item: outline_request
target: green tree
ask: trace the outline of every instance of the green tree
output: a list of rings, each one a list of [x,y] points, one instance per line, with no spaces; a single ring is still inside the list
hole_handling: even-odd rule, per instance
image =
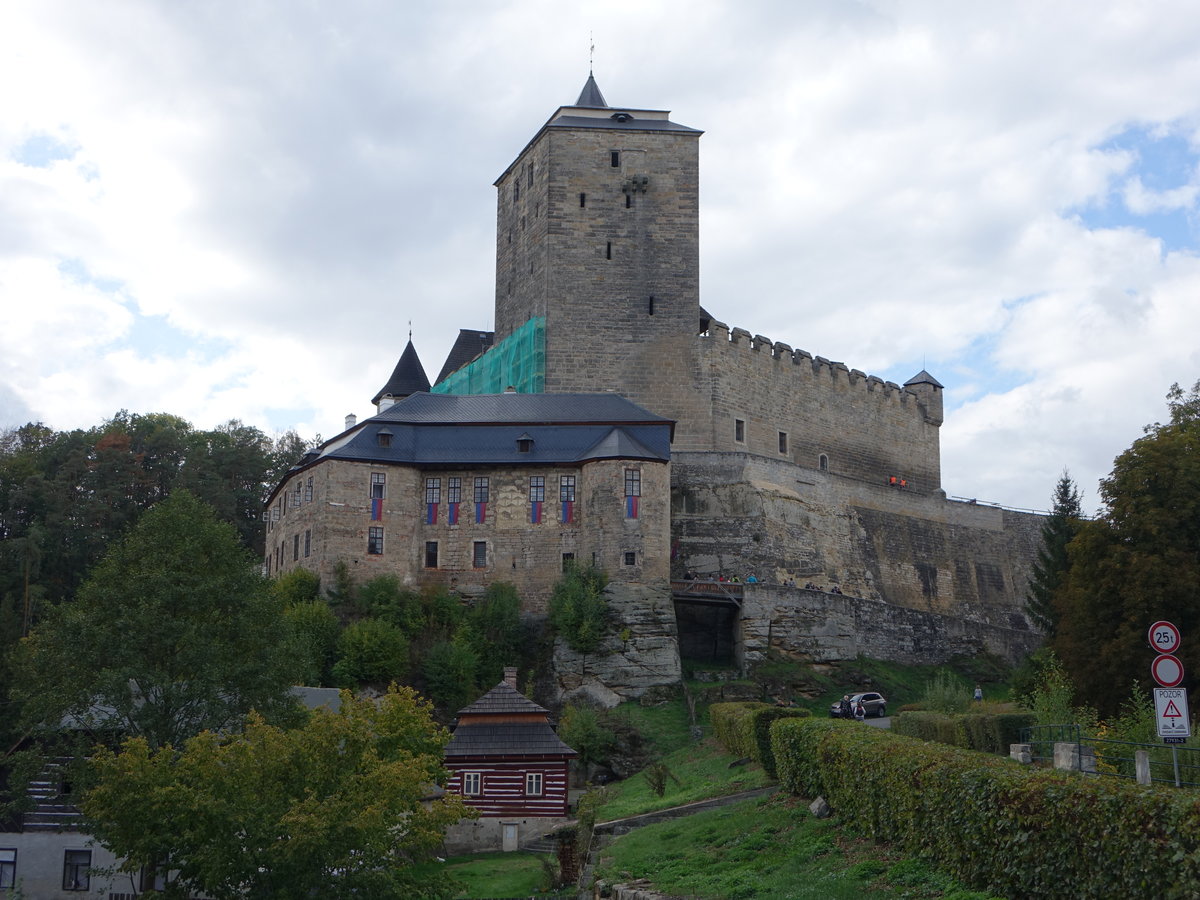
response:
[[[114,543],[71,603],[58,604],[19,646],[13,667],[15,697],[24,702],[24,727],[52,733],[65,719],[90,732],[111,731],[144,738],[151,749],[178,743],[200,731],[231,728],[252,708],[269,715],[291,708],[286,692],[293,673],[280,606],[230,525],[218,521],[210,508],[185,491],[177,491],[143,516],[126,537]]]
[[[452,714],[472,700],[477,692],[475,677],[480,660],[472,648],[460,642],[443,641],[432,646],[425,656],[422,667],[427,694],[441,711]]]
[[[599,646],[607,625],[608,607],[601,594],[608,580],[603,572],[593,567],[571,566],[555,586],[549,604],[549,620],[552,627],[567,643],[571,648],[581,653],[592,652]]]
[[[1025,609],[1031,620],[1048,638],[1052,638],[1057,627],[1058,615],[1054,602],[1054,598],[1064,580],[1069,568],[1068,545],[1078,532],[1081,522],[1081,499],[1079,490],[1065,469],[1056,486],[1051,512],[1042,527],[1042,544],[1033,567]]]
[[[560,739],[578,753],[578,764],[585,769],[591,764],[606,761],[617,744],[617,738],[614,732],[604,724],[599,713],[595,709],[584,706],[569,705],[564,710],[557,729]]]
[[[1070,569],[1054,601],[1060,618],[1052,646],[1078,689],[1082,701],[1098,708],[1103,715],[1115,713],[1121,701],[1129,695],[1133,679],[1143,676],[1154,655],[1145,641],[1148,628],[1156,619],[1169,619],[1186,634],[1200,634],[1200,608],[1195,589],[1200,582],[1200,381],[1187,393],[1174,384],[1168,395],[1170,421],[1147,426],[1144,435],[1116,459],[1112,473],[1100,483],[1104,511],[1095,521],[1083,523],[1069,548]],[[1192,688],[1200,659],[1200,641],[1184,642],[1179,652],[1190,678],[1184,685]]]
[[[478,661],[475,680],[478,685],[493,685],[502,680],[504,666],[516,665],[522,654],[523,633],[520,617],[520,598],[514,586],[507,583],[494,583],[488,587],[483,596],[467,611],[462,640],[475,651]]]
[[[341,687],[354,687],[363,683],[385,685],[389,682],[402,680],[407,676],[409,668],[409,644],[403,632],[397,626],[379,619],[368,618],[351,623],[341,634],[338,640],[338,659],[333,668],[333,680]]]
[[[447,780],[441,756],[449,735],[432,721],[429,706],[408,688],[393,688],[377,702],[343,695],[339,713],[316,709],[302,727],[283,731],[252,714],[242,732],[226,736],[205,731],[179,748],[152,748],[140,737],[126,741],[118,754],[104,749],[91,760],[95,783],[81,804],[96,837],[123,860],[123,872],[147,867],[174,873],[164,895],[182,899],[200,893],[221,900],[263,896],[283,900],[321,898],[443,898],[454,893],[448,882],[413,877],[410,865],[440,847],[445,827],[471,812],[453,795],[429,801],[430,788]]]
[[[297,680],[304,685],[326,686],[331,684],[333,679],[332,671],[339,637],[342,629],[337,617],[323,600],[311,600],[290,605],[282,612],[290,630],[290,641],[297,669]]]
[[[296,605],[320,600],[320,579],[315,573],[303,567],[299,567],[277,577],[271,583],[271,592],[280,599],[285,607],[289,608]]]

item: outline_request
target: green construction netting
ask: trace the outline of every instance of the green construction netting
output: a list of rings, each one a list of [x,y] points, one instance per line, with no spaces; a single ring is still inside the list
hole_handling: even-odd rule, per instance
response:
[[[502,393],[511,386],[519,393],[543,393],[545,383],[545,317],[534,317],[475,360],[446,377],[443,381],[432,387],[430,392],[456,395]]]

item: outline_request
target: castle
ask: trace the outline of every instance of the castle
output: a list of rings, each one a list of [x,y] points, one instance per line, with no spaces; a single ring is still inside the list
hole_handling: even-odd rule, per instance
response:
[[[493,580],[515,581],[538,611],[563,560],[591,560],[622,581],[665,586],[687,574],[703,579],[754,573],[759,583],[725,605],[692,604],[677,590],[680,638],[731,628],[731,652],[745,663],[773,651],[818,658],[851,657],[859,652],[924,662],[985,648],[1015,659],[1038,641],[1021,608],[1042,525],[1039,516],[949,500],[941,489],[939,431],[943,421],[942,384],[923,370],[902,386],[718,320],[699,304],[699,131],[672,121],[667,111],[610,107],[590,74],[577,103],[557,109],[495,182],[497,197],[495,332],[464,329],[432,386],[410,341],[390,379],[374,400],[378,414],[317,448],[286,476],[268,500],[268,571],[305,565],[327,576],[341,559],[360,577],[387,571],[413,584],[438,579],[469,595]],[[494,512],[444,494],[481,479],[497,491]],[[541,519],[538,502],[566,504],[568,481],[574,509]],[[469,521],[449,516],[448,502],[471,504]],[[480,453],[477,439],[488,429],[489,453]]]

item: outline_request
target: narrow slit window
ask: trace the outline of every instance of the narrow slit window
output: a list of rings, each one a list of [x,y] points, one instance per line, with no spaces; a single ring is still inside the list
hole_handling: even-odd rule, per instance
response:
[[[650,296],[648,302],[648,315],[652,317],[655,313],[655,298],[652,296]]]
[[[611,167],[618,168],[620,165],[620,151],[610,151],[610,163]]]
[[[827,472],[829,468],[829,459],[827,455],[822,454],[819,457],[819,467],[820,471]]]
[[[625,204],[626,208],[631,208],[632,204],[632,195],[629,193],[625,193]]]
[[[743,443],[745,442],[745,421],[740,419],[735,419],[735,433],[734,438],[736,442]]]
[[[782,431],[778,433],[778,443],[779,453],[784,454],[788,453],[788,434]]]
[[[579,198],[579,202],[580,208],[586,208],[586,193],[580,193]]]
[[[612,260],[612,243],[610,240],[606,245],[606,259]]]

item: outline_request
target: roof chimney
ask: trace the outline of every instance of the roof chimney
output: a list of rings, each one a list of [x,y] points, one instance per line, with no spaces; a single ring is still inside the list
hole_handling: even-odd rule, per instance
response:
[[[517,667],[504,667],[504,682],[515,690],[517,689]]]
[[[351,413],[346,415],[345,420],[345,430],[349,430],[355,426],[357,422],[357,418],[355,414]]]

